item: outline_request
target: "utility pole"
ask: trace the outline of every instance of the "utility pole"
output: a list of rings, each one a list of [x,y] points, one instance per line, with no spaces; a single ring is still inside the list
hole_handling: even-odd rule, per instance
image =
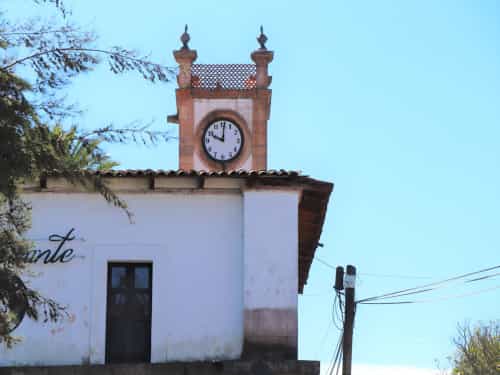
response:
[[[351,375],[352,359],[352,348],[353,332],[355,309],[355,290],[356,268],[351,265],[347,265],[344,279],[345,297],[345,314],[343,340],[343,368],[342,375]]]

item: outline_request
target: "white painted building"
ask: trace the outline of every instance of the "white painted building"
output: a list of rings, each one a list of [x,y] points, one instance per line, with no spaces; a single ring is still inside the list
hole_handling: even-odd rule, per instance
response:
[[[23,340],[11,349],[0,348],[0,366],[90,364],[130,361],[154,362],[270,358],[297,359],[297,295],[302,292],[320,236],[332,185],[292,172],[266,170],[267,126],[271,93],[267,67],[273,53],[262,48],[251,55],[257,65],[239,66],[191,66],[197,53],[186,47],[174,53],[179,64],[178,114],[168,118],[180,124],[180,171],[110,171],[99,174],[128,204],[134,215],[132,224],[123,211],[108,204],[97,194],[82,191],[54,175],[25,188],[24,197],[33,205],[33,225],[28,236],[35,241],[36,249],[29,256],[31,274],[24,275],[22,281],[67,307],[68,317],[57,323],[34,322],[25,316],[12,333]],[[217,82],[212,88],[208,80],[215,75]],[[221,153],[226,153],[225,160],[219,160]]]

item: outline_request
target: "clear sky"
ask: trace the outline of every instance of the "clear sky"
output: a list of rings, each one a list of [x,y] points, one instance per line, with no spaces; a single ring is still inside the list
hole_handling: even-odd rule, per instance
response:
[[[186,22],[190,25],[191,47],[197,49],[200,63],[250,62],[250,52],[257,48],[258,28],[262,23],[269,38],[268,47],[276,52],[271,67],[273,96],[269,133],[269,168],[293,169],[336,184],[329,206],[318,256],[331,265],[354,264],[360,273],[357,296],[366,297],[500,264],[500,3],[496,1],[373,1],[293,0],[148,1],[88,0],[72,2],[72,20],[96,29],[101,47],[120,45],[150,53],[153,60],[174,67],[172,51],[181,45],[178,39]],[[488,293],[438,302],[393,306],[359,306],[357,315],[353,357],[359,374],[374,365],[435,368],[434,361],[453,353],[451,341],[457,322],[500,319],[500,289]],[[77,80],[68,94],[86,110],[81,125],[91,128],[113,122],[119,125],[134,120],[154,120],[154,128],[178,130],[166,124],[166,116],[175,113],[174,83],[152,85],[133,74],[113,76],[105,66]],[[329,361],[339,334],[330,323],[334,271],[319,262],[314,262],[304,296],[300,297],[300,358]],[[177,168],[177,140],[153,149],[117,146],[109,147],[110,154],[126,168]],[[460,294],[500,285],[500,277],[474,284],[456,285],[423,298]],[[0,1],[12,17],[33,13],[33,1]]]

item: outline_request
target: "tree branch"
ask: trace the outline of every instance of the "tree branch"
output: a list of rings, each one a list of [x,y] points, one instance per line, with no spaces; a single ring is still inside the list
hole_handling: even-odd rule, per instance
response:
[[[52,53],[59,52],[67,51],[74,52],[87,52],[100,53],[105,54],[111,56],[117,56],[129,60],[137,62],[144,65],[151,65],[161,67],[172,71],[172,68],[164,67],[159,64],[150,62],[145,60],[136,58],[129,56],[124,55],[119,53],[105,50],[97,49],[84,48],[70,47],[64,48],[55,48],[50,50],[42,51],[32,55],[24,57],[13,62],[5,66],[0,68],[0,69],[5,71],[11,68],[16,65],[28,60],[36,58],[40,56]]]
[[[39,35],[57,33],[66,33],[70,31],[72,31],[77,32],[78,30],[70,28],[60,28],[62,29],[57,29],[41,31],[25,32],[0,32],[1,37],[2,36],[7,36],[26,35]]]

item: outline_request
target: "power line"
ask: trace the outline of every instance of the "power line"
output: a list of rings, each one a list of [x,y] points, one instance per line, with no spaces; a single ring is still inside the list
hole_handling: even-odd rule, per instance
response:
[[[424,293],[443,288],[448,287],[450,286],[448,285],[442,285],[435,287],[431,288],[427,288],[419,290],[412,291],[405,293],[400,293],[392,295],[382,298],[367,299],[359,301],[357,302],[362,302],[376,300],[384,300],[394,298],[399,298],[405,296]],[[497,274],[487,275],[479,278],[463,281],[466,283],[485,280],[489,278],[498,276],[500,273],[495,273]]]
[[[412,279],[432,279],[432,277],[430,276],[417,276],[411,275],[389,274],[367,273],[360,273],[360,275],[372,277],[391,278]],[[316,256],[312,258],[327,267],[332,269],[336,269],[336,267],[334,266],[322,259],[317,256]]]
[[[340,310],[342,302],[340,293],[336,293],[333,301],[331,314],[328,325],[326,329],[320,342],[320,346],[316,354],[317,357],[321,351],[322,351],[327,338],[329,333],[332,326],[333,325],[342,333],[343,319],[338,317],[337,304],[338,304]],[[338,321],[340,321],[341,326],[339,326]]]
[[[320,342],[320,345],[316,353],[316,357],[318,357],[323,349],[324,345],[330,331],[330,329],[333,323],[333,319],[329,319],[329,323],[326,329]]]
[[[500,288],[500,285],[497,286],[476,291],[457,295],[447,296],[429,299],[423,300],[404,301],[386,302],[358,302],[359,304],[372,305],[388,305],[403,304],[426,303],[435,302],[453,299],[461,298],[484,293],[495,290]]]
[[[318,297],[331,296],[331,292],[332,294],[331,290],[330,292],[316,293],[304,293],[300,294],[300,297]]]
[[[342,323],[343,326],[344,322],[344,311],[345,303],[342,299],[342,295],[343,295],[338,289],[336,292],[338,297],[339,303],[338,307],[339,307],[340,316],[340,320]]]
[[[334,298],[334,301],[332,305],[332,317],[331,315],[332,321],[337,329],[342,332],[342,328],[338,325],[337,320],[339,320],[342,326],[343,323],[341,318],[340,320],[338,315],[337,308],[337,303],[340,303],[338,294],[336,294]]]
[[[488,275],[481,277],[465,281],[466,283],[478,281],[487,279],[493,277],[499,276],[500,274],[500,272],[494,274]]]
[[[431,279],[434,277],[428,276],[419,276],[407,275],[391,274],[387,274],[367,273],[360,273],[360,275],[372,277],[389,278],[411,279]]]
[[[359,303],[389,298],[393,298],[397,297],[403,293],[416,291],[415,292],[410,294],[422,293],[428,291],[433,290],[438,288],[429,288],[435,286],[444,284],[474,275],[490,271],[495,269],[499,269],[500,265],[496,265],[498,266],[491,267],[477,271],[471,272],[443,280],[411,288],[401,290],[372,297],[367,298],[357,301]],[[424,291],[423,289],[429,289]]]
[[[435,286],[440,285],[476,274],[485,272],[500,268],[500,265],[497,266],[473,272],[437,282],[424,285],[418,287],[410,288],[394,292],[372,297],[357,301],[358,302],[363,303],[368,301],[393,298],[416,294],[420,294],[438,289],[443,287],[425,288],[428,286]],[[426,276],[410,276],[391,274],[359,273],[361,275],[368,276],[393,278],[414,279],[426,279],[432,277]],[[473,279],[464,281],[466,283],[480,281],[499,276],[500,272],[490,275],[488,275]],[[318,257],[314,257],[317,261],[329,268],[334,269],[337,268],[322,259]],[[303,294],[303,296],[323,296],[330,293],[317,294]],[[409,293],[402,293],[407,292]]]
[[[341,364],[343,360],[343,352],[341,348],[339,355],[339,358],[337,364],[337,368],[336,375],[340,374],[339,373]]]
[[[343,268],[341,267],[336,268],[335,288],[335,295],[334,302],[332,306],[332,320],[336,323],[336,319],[340,320],[341,326],[340,333],[338,342],[335,350],[332,356],[330,366],[328,370],[327,375],[332,375],[335,370],[335,367],[337,367],[336,375],[338,375],[339,370],[342,359],[342,355],[344,343],[345,329],[345,322],[343,316],[338,316],[339,312],[342,313],[343,309],[343,303],[344,303],[342,299],[343,295],[340,291],[344,287],[340,285],[343,284],[343,280],[340,279],[343,278]]]
[[[332,269],[336,269],[336,267],[332,265],[327,262],[316,256],[316,257],[312,258],[315,259],[319,262],[327,267]]]
[[[342,364],[344,373],[351,375],[352,347],[352,339],[356,309],[358,304],[385,305],[427,303],[467,297],[492,291],[500,288],[500,285],[484,289],[461,294],[444,296],[427,299],[386,302],[385,299],[396,298],[429,292],[441,288],[446,284],[454,281],[461,280],[467,283],[482,281],[499,276],[500,272],[485,274],[484,273],[499,269],[500,265],[487,268],[452,277],[447,279],[397,291],[355,301],[354,289],[355,290],[356,269],[353,265],[348,265],[346,275],[342,266],[334,267],[321,259],[317,259],[322,263],[333,269],[336,269],[335,289],[336,293],[332,307],[332,320],[337,327],[337,319],[341,321],[342,325],[341,334],[335,350],[332,356],[331,361],[326,375],[334,375],[336,365],[336,375],[337,375]],[[344,315],[343,306],[342,295],[346,297],[345,305],[346,309],[345,314],[345,319],[339,319],[338,314]],[[340,293],[340,289],[346,289],[345,295]],[[478,276],[471,278],[470,277],[478,274]]]
[[[333,372],[335,368],[336,365],[337,367],[337,374],[340,367],[341,360],[342,356],[342,347],[344,332],[342,331],[339,336],[339,339],[335,350],[333,354],[332,355],[331,362],[329,368],[327,372],[327,375],[333,375]]]

